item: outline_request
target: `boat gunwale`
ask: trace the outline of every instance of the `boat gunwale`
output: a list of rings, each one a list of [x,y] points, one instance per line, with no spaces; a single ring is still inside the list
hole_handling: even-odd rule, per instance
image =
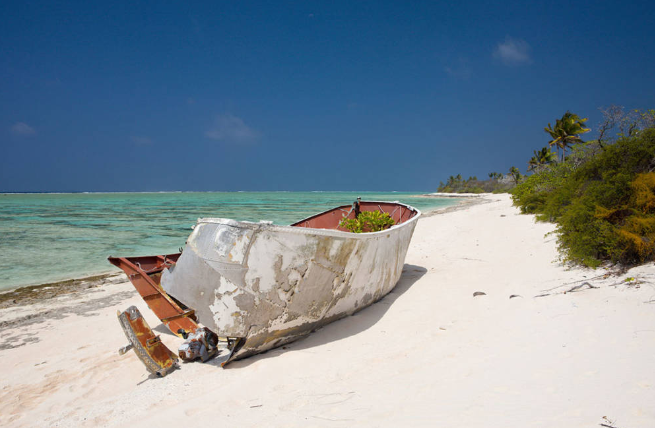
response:
[[[398,230],[411,223],[417,221],[422,214],[420,210],[410,205],[402,203],[398,201],[362,201],[360,202],[373,203],[397,204],[415,212],[414,216],[399,224],[395,224],[388,229],[375,232],[356,233],[331,229],[312,228],[286,225],[277,225],[264,221],[256,222],[246,221],[242,221],[226,218],[197,218],[197,224],[205,223],[208,224],[222,224],[234,227],[242,227],[255,230],[263,227],[270,230],[308,235],[330,236],[337,237],[361,239],[367,239],[381,236],[390,232]],[[297,224],[307,220],[327,213],[343,206],[337,206],[302,219],[293,224]]]

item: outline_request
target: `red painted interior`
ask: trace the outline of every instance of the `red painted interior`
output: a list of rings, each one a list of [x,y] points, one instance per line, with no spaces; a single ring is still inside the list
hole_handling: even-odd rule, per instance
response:
[[[340,221],[345,217],[350,218],[355,218],[354,210],[351,211],[352,205],[344,205],[323,213],[318,214],[293,224],[290,226],[323,229],[334,229],[344,231],[348,231],[338,226]],[[366,202],[362,201],[360,204],[360,211],[380,211],[389,213],[397,225],[405,222],[415,216],[417,212],[401,204],[396,203],[384,202],[380,203],[376,202]]]

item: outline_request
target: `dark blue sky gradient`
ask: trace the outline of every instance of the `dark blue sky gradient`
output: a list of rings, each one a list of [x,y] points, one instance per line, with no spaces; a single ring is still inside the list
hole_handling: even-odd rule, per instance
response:
[[[0,8],[0,191],[286,190],[435,190],[440,181],[458,173],[486,178],[488,171],[506,171],[514,164],[524,171],[531,153],[549,141],[542,128],[568,110],[588,118],[593,129],[602,118],[597,108],[615,104],[642,109],[655,108],[654,2],[462,2],[356,1],[239,2],[34,2],[3,2]]]

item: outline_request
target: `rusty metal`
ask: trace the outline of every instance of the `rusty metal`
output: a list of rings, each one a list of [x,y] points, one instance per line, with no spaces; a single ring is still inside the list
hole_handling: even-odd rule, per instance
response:
[[[239,350],[244,342],[242,338],[230,337],[219,338],[216,334],[207,328],[198,326],[195,311],[177,303],[174,299],[163,290],[160,283],[162,271],[175,265],[181,253],[164,255],[135,257],[108,257],[109,262],[120,268],[127,274],[128,278],[150,308],[169,329],[178,336],[186,339],[190,337],[193,344],[186,348],[180,347],[181,358],[185,361],[191,361],[199,358],[204,362],[221,352],[220,362],[222,367],[231,360],[235,351]],[[119,354],[123,355],[134,347],[131,343],[119,349]],[[196,343],[201,342],[205,348],[204,352]]]
[[[108,257],[109,262],[123,270],[148,306],[163,323],[168,327],[171,332],[181,337],[180,331],[190,333],[195,331],[198,327],[194,310],[180,307],[160,286],[161,272],[165,269],[174,266],[181,254],[169,254],[169,255],[134,257]]]
[[[118,319],[127,338],[130,343],[126,346],[119,349],[119,354],[122,355],[132,349],[137,356],[144,364],[149,372],[163,377],[175,368],[178,357],[167,348],[161,341],[159,337],[154,334],[136,306],[131,306],[126,310],[118,313]]]
[[[200,322],[220,338],[215,345],[218,361],[223,366],[233,360],[259,353],[298,339],[329,323],[354,313],[379,300],[394,287],[400,276],[409,244],[420,213],[413,207],[396,202],[359,201],[355,204],[341,206],[315,215],[288,226],[279,226],[266,222],[241,222],[228,219],[199,219],[182,254],[123,258],[108,258],[110,262],[124,270],[139,293],[159,318],[175,335],[188,337],[198,331]],[[396,224],[385,231],[355,234],[340,229],[339,222],[344,218],[354,218],[356,209],[363,211],[380,211],[389,213]],[[185,359],[211,358],[212,344],[197,337],[195,343],[179,350]]]
[[[200,358],[204,362],[216,355],[218,351],[217,345],[218,347],[219,340],[218,336],[206,327],[201,327],[191,334],[184,333],[185,342],[178,348],[178,354],[181,359],[186,362],[190,362]]]

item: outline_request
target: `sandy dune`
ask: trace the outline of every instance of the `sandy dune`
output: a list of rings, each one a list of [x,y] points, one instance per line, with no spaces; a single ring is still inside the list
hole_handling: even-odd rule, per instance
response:
[[[485,196],[486,203],[421,219],[414,235],[401,281],[386,298],[353,316],[329,325],[307,338],[280,349],[233,363],[223,370],[210,362],[185,364],[165,378],[151,377],[132,352],[119,357],[116,350],[126,343],[115,313],[135,303],[168,346],[176,350],[180,340],[167,332],[127,283],[109,284],[40,303],[0,310],[0,361],[4,370],[0,382],[0,426],[13,426],[183,426],[193,421],[213,426],[268,427],[434,426],[449,427],[529,426],[534,427],[588,427],[603,424],[618,427],[655,427],[655,265],[642,266],[617,277],[604,278],[605,270],[566,269],[557,260],[555,236],[545,236],[554,226],[535,222],[532,216],[519,215],[506,195]],[[11,321],[22,317],[20,325]]]

